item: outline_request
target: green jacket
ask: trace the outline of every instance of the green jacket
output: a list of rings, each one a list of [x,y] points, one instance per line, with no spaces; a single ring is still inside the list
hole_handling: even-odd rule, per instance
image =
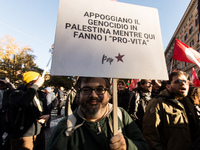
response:
[[[109,150],[109,141],[113,135],[112,130],[111,124],[112,122],[112,105],[108,103],[108,111],[104,117],[98,122],[91,122],[84,119],[83,114],[80,114],[79,108],[74,111],[73,113],[76,118],[77,118],[76,125],[75,129],[72,135],[73,136],[66,136],[65,132],[67,128],[67,117],[66,117],[62,120],[61,120],[55,129],[47,145],[46,150],[66,150],[64,149],[73,150]],[[144,150],[149,149],[147,143],[143,137],[142,133],[141,132],[125,110],[121,108],[120,109],[122,112],[122,116],[123,120],[121,121],[118,117],[118,123],[124,136],[126,140],[128,150]],[[76,126],[79,125],[81,126]]]
[[[168,90],[163,90],[158,96],[152,99],[148,105],[145,113],[143,119],[143,134],[145,138],[149,144],[151,149],[156,150],[189,150],[191,145],[191,137],[188,119],[185,108],[184,107],[182,103],[181,103],[172,96]],[[184,100],[188,107],[190,111],[190,114],[194,121],[194,128],[198,128],[198,121],[194,107],[193,103],[187,98],[185,96]]]

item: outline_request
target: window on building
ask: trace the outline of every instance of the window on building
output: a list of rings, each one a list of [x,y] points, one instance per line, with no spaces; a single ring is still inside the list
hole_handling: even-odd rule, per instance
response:
[[[199,23],[199,17],[195,19],[195,25],[196,27]]]
[[[199,38],[199,32],[197,35],[197,42],[199,42],[199,40],[200,36]]]
[[[187,22],[185,25],[185,29],[187,26]]]
[[[187,38],[187,33],[185,33],[184,41],[185,40],[186,42]]]
[[[180,62],[179,64],[178,62],[177,69],[181,69],[180,64]]]
[[[184,66],[185,68],[185,63],[183,62],[181,62],[182,69]]]
[[[192,14],[189,19],[190,22],[193,16],[193,14]]]
[[[194,45],[194,41],[193,39],[190,43],[190,47],[192,47]]]
[[[189,34],[191,34],[193,31],[193,26],[192,24],[189,30]]]

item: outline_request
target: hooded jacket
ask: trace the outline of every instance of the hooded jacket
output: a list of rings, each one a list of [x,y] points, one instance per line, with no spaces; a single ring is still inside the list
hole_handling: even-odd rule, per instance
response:
[[[186,97],[183,98],[183,100],[178,101],[167,89],[165,89],[156,97],[151,100],[147,107],[146,112],[144,115],[143,120],[143,134],[150,146],[150,149],[157,150],[189,150],[191,146],[191,132],[189,124],[189,118],[190,118],[194,121],[192,125],[195,130],[198,131],[198,121],[196,113],[194,108],[194,104]],[[186,108],[180,101],[184,101],[185,103],[188,107],[187,108],[190,113],[189,112],[190,117],[187,116],[186,112]]]
[[[112,136],[113,136],[112,127],[112,104],[108,104],[108,110],[104,117],[97,122],[95,122],[87,121],[83,116],[83,115],[80,110],[80,107],[76,109],[73,113],[73,114],[76,118],[77,119],[75,128],[76,128],[71,136],[66,136],[65,132],[70,127],[67,127],[67,117],[66,117],[62,120],[59,123],[55,129],[47,145],[47,146],[46,150],[57,150],[61,149],[80,150],[109,150],[109,142]],[[135,123],[133,121],[124,109],[120,108],[122,112],[122,116],[123,120],[122,123],[118,117],[118,121],[119,127],[121,130],[125,138],[127,146],[127,150],[144,150],[148,149],[148,145],[144,139],[142,134]]]

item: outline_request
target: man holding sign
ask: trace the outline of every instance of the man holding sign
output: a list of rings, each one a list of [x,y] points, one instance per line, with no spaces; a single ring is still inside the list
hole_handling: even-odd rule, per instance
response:
[[[148,145],[144,139],[142,134],[136,125],[131,118],[124,109],[118,108],[117,112],[118,116],[118,123],[119,127],[118,134],[113,136],[113,130],[112,123],[113,119],[112,114],[113,108],[112,104],[109,104],[110,95],[109,92],[110,88],[110,84],[109,79],[105,78],[91,77],[92,78],[85,77],[81,77],[77,82],[76,89],[77,87],[77,92],[79,107],[75,110],[73,114],[65,118],[59,123],[51,137],[47,146],[47,150],[61,149],[80,150],[96,150],[109,149],[113,150],[118,149],[128,150],[141,149],[143,150],[148,149]]]

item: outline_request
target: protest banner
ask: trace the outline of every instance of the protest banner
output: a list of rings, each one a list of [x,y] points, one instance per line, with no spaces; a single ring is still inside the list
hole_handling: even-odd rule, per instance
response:
[[[81,0],[77,1],[67,0],[60,0],[57,24],[51,70],[51,75],[70,76],[85,76],[100,77],[119,78],[152,79],[167,80],[168,78],[164,54],[160,29],[159,18],[157,9],[117,2],[97,0]]]
[[[54,48],[51,70],[51,75],[68,76],[106,77],[113,78],[113,104],[114,136],[118,133],[117,103],[117,82],[116,78],[154,79],[167,80],[168,78],[162,42],[158,13],[157,9],[122,3],[104,0],[80,0],[76,1],[66,0],[60,0]]]

